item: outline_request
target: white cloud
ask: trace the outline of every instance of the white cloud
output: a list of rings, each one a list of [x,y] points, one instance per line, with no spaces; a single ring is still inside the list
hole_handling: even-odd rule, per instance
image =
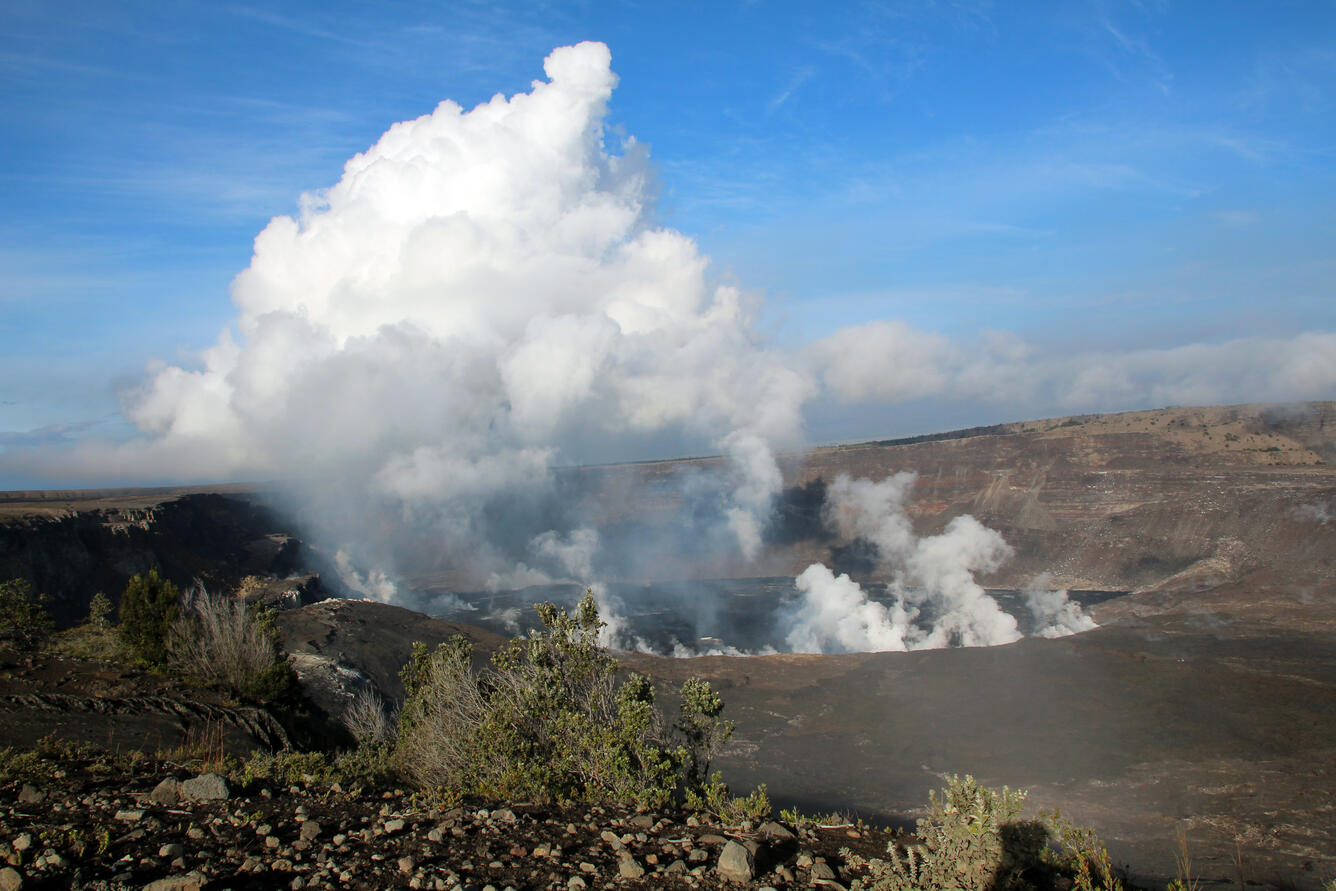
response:
[[[982,399],[1013,407],[1020,419],[1028,411],[1093,411],[1169,405],[1327,399],[1336,394],[1336,333],[1308,332],[1289,338],[1245,338],[1218,344],[1191,344],[1168,348],[1042,356],[1013,334],[994,331],[972,341],[955,341],[896,322],[874,322],[840,329],[808,347],[806,357],[830,394],[846,402],[894,404],[932,396],[944,399]]]

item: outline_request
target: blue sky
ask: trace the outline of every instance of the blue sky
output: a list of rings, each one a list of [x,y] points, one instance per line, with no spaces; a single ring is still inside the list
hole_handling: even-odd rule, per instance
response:
[[[1336,6],[1330,3],[847,3],[549,3],[545,4],[9,2],[0,7],[0,331],[0,449],[138,435],[119,405],[152,359],[189,366],[237,316],[228,284],[251,261],[252,241],[274,215],[295,213],[301,193],[334,185],[346,160],[374,143],[390,124],[427,114],[446,97],[465,107],[529,89],[552,48],[590,39],[608,44],[618,81],[605,124],[611,149],[626,135],[648,146],[657,177],[654,222],[696,239],[714,277],[759,296],[758,336],[795,351],[844,327],[891,319],[968,348],[1003,330],[1045,362],[1069,355],[1130,355],[1254,339],[1276,350],[1296,336],[1336,333]],[[1037,396],[1010,404],[947,393],[808,411],[811,440],[893,435],[1063,411],[1140,407],[1160,393],[1213,392],[1144,387],[1086,404]],[[1221,398],[1260,399],[1290,392],[1243,381]],[[10,469],[0,473],[0,486],[62,482]],[[1336,398],[1321,376],[1293,391],[1302,398]]]

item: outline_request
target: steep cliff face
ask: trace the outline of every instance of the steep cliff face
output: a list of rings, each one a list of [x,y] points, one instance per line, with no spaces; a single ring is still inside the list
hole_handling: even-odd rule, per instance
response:
[[[153,569],[183,586],[198,579],[210,588],[233,589],[246,575],[286,575],[300,568],[302,549],[273,511],[255,496],[245,492],[177,494],[159,492],[72,499],[68,493],[10,493],[0,507],[0,578],[23,577],[51,598],[52,611],[58,623],[66,626],[83,618],[92,595],[100,590],[116,601],[130,576]]]

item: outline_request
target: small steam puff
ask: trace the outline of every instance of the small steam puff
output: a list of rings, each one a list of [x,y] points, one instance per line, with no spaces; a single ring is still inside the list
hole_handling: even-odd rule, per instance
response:
[[[369,599],[387,603],[395,601],[397,594],[397,585],[382,572],[374,570],[364,574],[356,569],[349,554],[343,550],[338,550],[335,555],[335,566],[341,582],[349,589]]]
[[[995,571],[1013,552],[999,534],[967,515],[953,518],[939,535],[916,537],[904,505],[915,481],[914,474],[902,472],[877,482],[840,475],[828,490],[824,519],[847,539],[861,538],[876,546],[880,566],[895,573],[889,590],[892,606],[873,601],[857,582],[818,563],[808,567],[795,581],[800,596],[788,609],[783,621],[788,647],[797,652],[899,651],[957,646],[990,646],[1013,642],[1022,636],[1017,623],[975,580],[974,573]],[[1035,590],[1028,592],[1027,602],[1035,619],[1037,635],[1056,637],[1096,627],[1094,622],[1061,591]],[[931,624],[920,621],[930,614]]]

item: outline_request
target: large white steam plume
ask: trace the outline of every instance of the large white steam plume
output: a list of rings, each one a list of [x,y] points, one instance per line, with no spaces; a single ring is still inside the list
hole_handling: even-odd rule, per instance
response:
[[[399,514],[430,534],[444,561],[472,568],[474,578],[515,571],[513,557],[526,547],[501,548],[488,528],[490,507],[503,497],[539,497],[552,483],[549,469],[661,435],[720,449],[734,460],[718,518],[747,557],[756,554],[766,512],[781,483],[772,449],[801,442],[802,406],[815,390],[810,376],[758,344],[746,300],[736,288],[709,284],[706,259],[688,236],[651,225],[648,154],[630,138],[614,153],[604,145],[603,119],[616,79],[606,45],[584,43],[552,51],[530,92],[494,99],[467,112],[448,100],[427,116],[393,125],[374,146],[350,160],[336,186],[304,198],[298,217],[277,217],[257,236],[252,263],[233,283],[240,340],[226,330],[199,370],[163,366],[130,402],[128,413],[163,456],[188,453],[198,467],[229,476],[300,476],[345,550],[340,569],[352,585],[383,595],[386,585],[368,583],[366,563],[387,558],[365,539],[373,515]],[[583,545],[528,516],[520,538],[534,541],[526,556],[547,565],[523,568],[533,580],[550,573],[588,577],[591,566],[564,566]],[[340,525],[334,500],[360,507]]]

